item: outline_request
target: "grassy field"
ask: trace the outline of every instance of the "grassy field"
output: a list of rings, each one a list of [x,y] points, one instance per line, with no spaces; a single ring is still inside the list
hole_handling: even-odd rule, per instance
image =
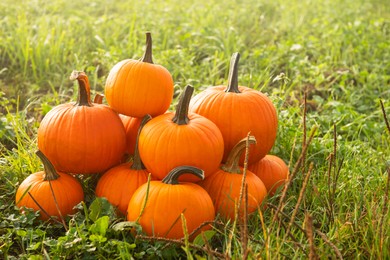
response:
[[[326,0],[267,1],[263,0],[187,1],[89,1],[1,0],[0,5],[0,237],[0,259],[84,259],[177,258],[210,259],[216,258],[313,259],[390,259],[389,179],[390,171],[390,129],[384,116],[390,114],[390,6],[386,0]],[[278,111],[279,123],[277,140],[271,152],[289,163],[292,179],[285,193],[280,192],[266,201],[267,207],[250,218],[247,224],[216,222],[207,243],[200,242],[152,240],[142,236],[133,236],[106,200],[96,200],[93,193],[96,177],[84,178],[82,182],[86,193],[85,203],[80,205],[81,210],[64,225],[39,221],[35,213],[20,214],[14,203],[17,186],[30,174],[41,170],[41,165],[34,152],[37,148],[36,132],[43,117],[53,106],[76,99],[77,87],[68,78],[73,69],[84,70],[89,76],[93,94],[103,92],[106,78],[113,65],[126,58],[141,58],[143,51],[146,31],[152,32],[154,62],[165,66],[172,74],[175,84],[175,99],[186,84],[193,84],[196,94],[208,86],[226,84],[230,57],[235,52],[240,52],[239,83],[268,94]]]

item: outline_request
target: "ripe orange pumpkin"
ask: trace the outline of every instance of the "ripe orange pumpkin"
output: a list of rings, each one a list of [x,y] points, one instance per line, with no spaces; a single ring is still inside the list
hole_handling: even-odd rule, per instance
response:
[[[120,114],[121,115],[119,115],[125,128],[126,136],[126,153],[129,155],[133,155],[136,144],[138,129],[140,126],[142,119],[142,118],[131,117]]]
[[[150,32],[146,33],[146,48],[144,56],[141,60],[128,59],[121,61],[114,66],[109,73],[105,86],[105,95],[108,103],[113,109],[119,113],[129,116],[141,118],[147,114],[153,117],[165,113],[169,107],[173,97],[173,92],[174,86],[172,77],[168,70],[162,66],[153,63],[152,56],[152,40]]]
[[[37,172],[30,175],[21,183],[16,192],[16,205],[20,208],[24,207],[31,208],[36,211],[40,210],[40,219],[47,220],[51,217],[55,217],[60,218],[75,213],[74,207],[82,201],[84,200],[84,193],[81,184],[72,176],[65,173],[57,172],[51,163],[41,151],[37,151],[36,153],[44,165],[44,171]]]
[[[99,180],[96,187],[95,192],[98,197],[104,197],[112,204],[125,216],[129,202],[133,194],[138,187],[147,182],[149,173],[144,166],[139,155],[138,148],[138,143],[137,141],[133,152],[134,154],[132,162],[119,165],[108,170]],[[143,126],[150,118],[149,114],[142,119],[138,132],[142,129]]]
[[[253,164],[249,165],[248,169],[257,175],[263,182],[267,190],[269,195],[274,195],[277,188],[284,184],[288,177],[289,173],[289,169],[285,162],[277,156],[273,155],[267,155],[257,162]]]
[[[140,126],[142,119],[142,118],[131,117],[120,114],[119,115],[119,116],[125,128],[126,136],[126,151],[127,155],[133,155],[134,153],[136,142],[138,130]],[[103,102],[104,95],[100,94],[96,94],[94,99],[94,103],[102,104]]]
[[[194,97],[191,101],[189,109],[192,112],[197,113],[211,120],[218,126],[222,133],[225,147],[223,161],[225,162],[229,153],[236,143],[246,136],[249,131],[256,139],[258,144],[251,147],[249,159],[249,163],[253,163],[264,157],[270,150],[275,142],[277,130],[277,115],[276,110],[270,99],[264,94],[259,91],[246,87],[238,85],[238,68],[239,54],[236,53],[232,56],[229,73],[228,86],[217,86],[208,88]],[[243,156],[240,162],[243,163]]]
[[[214,123],[204,117],[194,113],[188,113],[188,106],[194,88],[188,84],[180,97],[175,113],[169,112],[151,119],[143,128],[140,135],[139,144],[139,151],[146,168],[151,172],[152,176],[159,180],[163,179],[170,170],[181,165],[191,165],[204,170],[206,177],[210,175],[217,170],[222,158],[223,152],[223,139],[220,131]],[[199,180],[192,175],[185,174],[180,177],[180,181],[186,181],[195,182]]]
[[[215,216],[214,207],[210,197],[205,190],[196,184],[188,182],[178,183],[179,176],[183,174],[193,174],[198,178],[204,178],[203,171],[197,168],[188,166],[182,166],[174,169],[161,181],[152,181],[143,185],[136,190],[128,205],[128,210],[127,221],[138,221],[142,227],[144,232],[149,236],[164,237],[174,239],[179,239],[184,237],[181,217],[181,213],[185,216],[187,232],[191,233],[203,223],[209,221],[213,221]],[[207,225],[201,229],[204,230],[211,228]]]
[[[236,146],[231,151],[225,164],[221,165],[220,169],[215,173],[201,181],[198,184],[204,188],[209,194],[213,201],[216,212],[218,214],[223,218],[226,219],[234,220],[235,216],[235,209],[239,199],[241,187],[243,167],[239,167],[239,160],[242,153],[246,146],[246,137],[236,144]],[[248,214],[256,211],[261,204],[267,193],[266,188],[261,180],[251,171],[247,170],[246,173],[246,182],[248,186]],[[249,136],[249,144],[253,145],[257,142],[253,136]],[[244,209],[244,203],[241,202],[239,211],[242,213]]]
[[[79,94],[77,102],[58,105],[47,113],[41,123],[38,130],[38,147],[49,159],[58,171],[79,174],[86,174],[103,172],[119,163],[125,151],[126,139],[124,127],[118,115],[111,108],[106,105],[93,103],[90,102],[90,88],[87,75],[83,72],[74,71],[71,76],[71,80],[77,80],[79,85]]]

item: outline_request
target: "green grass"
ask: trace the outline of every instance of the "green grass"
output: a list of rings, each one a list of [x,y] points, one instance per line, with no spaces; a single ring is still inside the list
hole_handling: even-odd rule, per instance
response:
[[[263,227],[259,213],[248,220],[249,258],[307,258],[312,247],[321,258],[337,258],[335,247],[345,259],[390,259],[390,216],[386,190],[390,153],[390,134],[387,130],[380,104],[382,99],[386,113],[390,116],[390,7],[386,0],[364,0],[326,1],[317,0],[267,1],[262,0],[190,1],[125,1],[117,3],[102,0],[90,1],[20,1],[2,0],[0,4],[0,154],[0,258],[19,259],[65,258],[104,259],[153,258],[211,258],[210,254],[201,243],[194,245],[135,238],[128,230],[107,202],[94,199],[93,188],[97,178],[86,178],[83,182],[87,195],[85,204],[80,205],[80,212],[67,222],[68,232],[61,225],[39,222],[33,212],[22,216],[14,205],[15,192],[20,182],[30,174],[42,168],[34,153],[37,148],[36,133],[42,117],[54,106],[74,99],[77,92],[74,84],[68,79],[72,69],[85,70],[89,76],[93,93],[103,92],[104,83],[110,69],[116,62],[126,58],[140,58],[143,54],[145,31],[151,31],[153,38],[154,62],[164,66],[171,72],[175,82],[175,93],[179,94],[186,84],[192,84],[198,92],[210,85],[226,84],[230,56],[235,52],[240,52],[239,83],[268,93],[278,110],[279,124],[277,141],[271,152],[288,161],[292,172],[302,150],[304,136],[308,137],[312,127],[318,128],[308,148],[304,163],[296,170],[296,176],[287,192],[283,210],[276,222],[272,222],[276,211],[271,207],[279,204],[281,193],[267,201],[270,205],[262,211]],[[233,258],[240,258],[245,254],[243,228],[233,223],[217,223],[208,241],[210,248]],[[301,228],[305,229],[305,215],[311,215],[314,228],[314,243],[313,247]],[[313,166],[301,204],[295,207],[311,162]],[[296,214],[290,237],[285,235],[289,220]],[[303,125],[305,91],[307,95],[306,121]],[[336,150],[335,164],[328,158]]]

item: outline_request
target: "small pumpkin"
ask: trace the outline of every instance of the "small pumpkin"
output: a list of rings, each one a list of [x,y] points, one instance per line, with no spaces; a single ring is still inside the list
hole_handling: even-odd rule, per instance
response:
[[[21,183],[17,190],[15,199],[16,205],[20,208],[31,208],[36,211],[40,210],[40,219],[47,220],[52,217],[60,218],[75,213],[74,207],[82,201],[84,200],[84,193],[81,185],[76,178],[68,174],[56,171],[54,167],[44,154],[39,149],[36,153],[42,162],[44,167],[44,171],[37,172],[30,175]]]
[[[198,183],[201,186],[208,192],[213,201],[216,212],[218,214],[223,218],[226,219],[234,220],[235,216],[235,209],[239,199],[242,182],[242,177],[243,167],[239,167],[239,160],[242,153],[246,146],[246,142],[247,138],[244,138],[233,147],[225,164],[221,165],[220,169],[209,177]],[[256,211],[261,204],[267,193],[266,188],[261,180],[251,171],[247,170],[246,173],[246,182],[248,186],[248,214]],[[252,145],[256,143],[256,139],[253,136],[249,136],[249,144]],[[244,204],[242,201],[239,209],[242,214],[244,208]]]
[[[125,128],[126,136],[126,153],[129,155],[133,155],[135,149],[137,137],[138,129],[139,128],[142,121],[142,118],[132,117],[126,116],[121,114],[119,115]]]
[[[142,121],[142,118],[131,117],[120,114],[119,115],[119,116],[125,128],[126,136],[126,151],[127,155],[126,157],[129,155],[133,155],[134,153],[137,137],[138,130]],[[103,102],[104,95],[97,93],[99,94],[96,94],[94,99],[94,103],[102,104]]]
[[[172,77],[168,70],[162,66],[153,63],[152,54],[152,38],[149,32],[146,35],[146,49],[144,55],[140,60],[130,59],[123,60],[116,64],[110,71],[105,84],[105,94],[108,104],[117,112],[128,116],[141,118],[147,114],[153,117],[165,113],[169,107],[173,97],[174,86]]]
[[[133,158],[132,162],[119,165],[108,170],[99,180],[96,187],[95,192],[98,197],[105,197],[111,204],[115,205],[121,214],[126,215],[127,208],[130,200],[133,194],[138,187],[147,182],[149,173],[144,166],[139,155],[138,148],[138,142],[136,141]],[[143,126],[150,118],[149,114],[142,119],[138,132],[142,129]]]
[[[288,178],[289,173],[289,169],[285,162],[281,158],[277,156],[268,154],[263,158],[257,162],[253,164],[249,165],[248,169],[254,173],[262,180],[264,184],[267,189],[269,195],[274,195],[278,187],[282,186]]]
[[[194,183],[187,182],[179,183],[179,176],[183,174],[192,174],[198,178],[204,179],[204,175],[203,171],[197,168],[189,166],[181,166],[174,169],[161,181],[151,181],[139,187],[135,192],[128,205],[128,211],[127,220],[139,222],[144,232],[149,236],[164,237],[174,239],[180,239],[184,237],[183,226],[180,214],[184,215],[186,222],[186,228],[189,234],[199,227],[202,223],[214,220],[215,214],[214,207],[210,197],[205,190],[198,185]],[[210,229],[208,224],[201,229],[203,230]]]
[[[46,114],[41,123],[38,130],[38,147],[49,159],[58,171],[79,174],[86,174],[103,172],[119,163],[125,152],[126,140],[125,129],[117,113],[106,105],[94,103],[90,102],[90,87],[87,75],[83,72],[73,71],[69,79],[78,81],[79,87],[79,94],[77,102],[73,102],[59,105],[55,107]]]
[[[189,109],[192,112],[197,113],[209,119],[215,123],[221,131],[224,141],[224,153],[223,162],[225,162],[229,153],[236,143],[246,136],[249,131],[256,139],[258,144],[251,147],[249,159],[249,163],[253,163],[264,157],[270,150],[275,142],[277,130],[277,115],[276,110],[270,99],[264,94],[259,91],[243,86],[238,86],[238,69],[239,53],[234,53],[231,60],[229,73],[228,86],[216,86],[208,88],[192,98]],[[240,162],[242,166],[244,158],[242,157]]]
[[[151,172],[152,176],[159,180],[163,179],[170,170],[181,165],[191,165],[204,170],[206,177],[210,175],[217,170],[221,161],[223,153],[223,139],[220,131],[214,123],[204,117],[194,113],[188,113],[188,107],[194,88],[188,84],[184,90],[177,105],[175,113],[169,112],[151,119],[143,128],[140,135],[139,144],[139,151],[146,168]],[[199,179],[187,173],[180,177],[180,181],[188,181],[195,182]]]

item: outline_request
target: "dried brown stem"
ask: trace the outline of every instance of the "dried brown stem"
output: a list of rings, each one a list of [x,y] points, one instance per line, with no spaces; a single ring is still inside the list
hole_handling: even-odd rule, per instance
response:
[[[305,216],[305,233],[307,238],[309,242],[310,250],[309,255],[309,259],[319,259],[318,255],[317,255],[315,246],[314,239],[313,225],[312,218],[309,213],[306,213]]]
[[[241,230],[241,244],[243,252],[242,257],[243,260],[246,260],[248,257],[248,252],[249,254],[248,247],[248,211],[247,213],[248,205],[248,186],[247,183],[244,187],[244,205],[245,205],[243,210],[242,223],[240,230]]]
[[[303,127],[303,137],[302,144],[304,145],[306,144],[307,136],[307,126],[306,122],[307,114],[307,92],[305,92],[304,95],[304,102],[303,117],[302,121]],[[304,155],[302,161],[303,159],[303,170],[305,170],[306,162],[306,155]]]
[[[34,202],[39,208],[49,219],[53,220],[58,223],[62,224],[62,222],[61,222],[55,218],[54,218],[48,214],[48,213],[39,203],[33,196],[30,192],[27,192],[28,194]]]
[[[390,126],[389,122],[387,118],[387,116],[384,105],[382,100],[380,100],[380,103],[382,111],[384,118],[385,123],[388,131],[390,134]]]
[[[185,247],[186,243],[181,240],[175,239],[170,239],[162,237],[150,237],[143,235],[137,235],[136,238],[139,239],[147,241],[153,241],[151,242],[157,241],[178,245],[182,247]],[[211,255],[220,259],[227,259],[227,260],[231,259],[229,256],[215,251],[213,250],[208,250],[207,247],[203,247],[190,243],[189,242],[188,246],[193,249],[204,252],[208,255]]]
[[[317,128],[315,126],[312,131],[308,140],[306,144],[304,144],[302,151],[299,158],[295,165],[293,170],[288,179],[286,185],[285,185],[276,211],[273,219],[271,225],[270,232],[272,229],[273,225],[276,221],[278,217],[279,212],[282,210],[287,193],[287,192],[290,187],[295,176],[299,170],[301,166],[304,156],[305,155],[309,145],[314,137]]]
[[[288,225],[288,227],[285,236],[289,234],[294,221],[299,209],[301,203],[304,197],[305,191],[314,166],[314,165],[312,162],[309,167],[309,169],[306,175],[301,189],[300,192],[297,203],[296,204]]]
[[[325,234],[320,231],[316,230],[314,231],[322,238],[324,242],[330,246],[334,251],[338,259],[342,260],[343,258],[343,257],[341,253],[337,247],[329,240]]]
[[[68,230],[68,228],[66,224],[63,216],[58,204],[53,188],[50,180],[49,179],[49,184],[52,196],[53,196],[54,201],[57,211],[59,214],[62,224],[67,232]]]
[[[384,221],[387,211],[388,211],[389,195],[390,177],[390,167],[388,167],[387,170],[387,179],[384,197],[384,204],[382,210],[382,212],[379,224],[379,229],[380,247],[380,251],[383,252],[383,246],[385,235],[384,237],[383,230]]]
[[[320,231],[315,229],[313,225],[313,228],[314,232],[320,236],[326,244],[328,244],[335,252],[338,258],[342,260],[343,259],[342,255],[337,247],[329,240],[325,234]],[[294,221],[293,224],[294,226],[304,233],[305,231],[303,228]],[[290,219],[290,216],[289,216],[283,212],[279,212],[280,215],[287,219]],[[267,203],[267,206],[274,209],[275,210],[277,210],[277,207],[274,205],[270,203]]]

